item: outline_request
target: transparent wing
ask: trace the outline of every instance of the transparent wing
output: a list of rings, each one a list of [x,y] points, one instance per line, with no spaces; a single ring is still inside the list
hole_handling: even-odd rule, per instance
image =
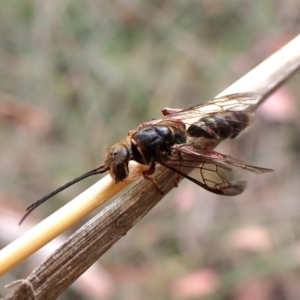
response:
[[[208,148],[196,148],[191,145],[177,145],[179,146],[173,147],[174,153],[166,159],[162,159],[158,161],[162,165],[176,172],[180,175],[188,179],[207,190],[216,194],[232,196],[242,193],[246,186],[246,182],[237,180],[237,174],[227,165],[231,165],[258,174],[262,174],[273,170],[254,166],[246,164],[229,156],[224,155]]]
[[[221,195],[232,196],[237,195],[243,192],[246,186],[246,181],[235,181],[233,178],[233,170],[229,168],[224,165],[217,163],[201,163],[196,166],[186,165],[184,160],[176,163],[173,161],[169,161],[167,162],[159,162],[164,166],[174,171],[183,177],[188,179],[203,188],[213,193]]]
[[[216,162],[231,165],[257,174],[261,174],[274,171],[272,169],[264,168],[256,166],[249,165],[230,156],[222,154],[218,152],[208,148],[202,147],[196,147],[198,146],[191,143],[189,144],[174,145],[172,148],[174,152],[174,157],[178,160],[181,156],[187,163],[188,161],[195,162],[193,161],[204,162],[209,162],[207,163]],[[172,160],[173,158],[171,155],[170,159]],[[179,156],[179,158],[175,157]]]
[[[165,115],[164,117],[153,120],[154,121],[171,120],[179,120],[183,121],[187,119],[191,119],[195,118],[198,119],[205,115],[213,113],[218,113],[228,111],[235,111],[233,112],[251,110],[250,108],[257,104],[261,98],[261,95],[254,93],[248,92],[250,93],[238,93],[216,98],[204,104],[194,106],[183,110],[173,109],[168,108],[163,110],[163,112]]]

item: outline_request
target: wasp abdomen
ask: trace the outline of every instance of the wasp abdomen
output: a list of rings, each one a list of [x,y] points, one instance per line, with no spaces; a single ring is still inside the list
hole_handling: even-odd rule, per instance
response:
[[[229,138],[234,138],[250,124],[252,120],[252,115],[246,112],[224,112],[206,116],[202,118],[198,121],[191,124],[187,131],[188,135],[192,137],[202,137],[207,139],[222,140]]]

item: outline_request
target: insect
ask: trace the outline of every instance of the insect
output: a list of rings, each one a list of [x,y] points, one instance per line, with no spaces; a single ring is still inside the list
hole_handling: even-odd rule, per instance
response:
[[[253,166],[244,163],[229,156],[217,152],[212,149],[225,139],[234,138],[250,125],[254,119],[254,114],[250,109],[260,100],[260,95],[253,93],[239,93],[213,99],[207,103],[195,106],[184,110],[167,108],[162,110],[163,116],[142,124],[135,130],[129,131],[125,140],[117,143],[107,149],[103,164],[65,184],[29,206],[20,223],[37,207],[50,198],[74,184],[90,176],[108,172],[116,184],[126,179],[129,173],[128,163],[131,159],[148,167],[143,173],[144,178],[153,182],[157,189],[161,190],[150,176],[155,172],[156,164],[159,164],[177,173],[175,186],[181,177],[186,178],[212,193],[231,196],[240,194],[246,187],[246,181],[238,181],[234,179],[235,174],[230,166],[244,169],[257,174],[261,174],[272,171],[271,169]]]

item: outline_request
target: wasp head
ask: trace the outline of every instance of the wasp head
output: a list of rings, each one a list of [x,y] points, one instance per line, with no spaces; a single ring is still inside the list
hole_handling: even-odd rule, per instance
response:
[[[109,148],[108,149],[106,153],[104,164],[108,170],[112,178],[116,183],[122,181],[128,176],[129,172],[128,164],[130,159],[130,152],[126,143],[127,142],[120,142],[115,144]]]

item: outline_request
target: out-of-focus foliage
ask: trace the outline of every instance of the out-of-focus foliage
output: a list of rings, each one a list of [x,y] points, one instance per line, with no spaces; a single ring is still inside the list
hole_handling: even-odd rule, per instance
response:
[[[33,0],[12,1],[2,0],[0,4],[0,186],[1,217],[0,245],[5,247],[13,236],[6,232],[13,232],[25,208],[33,201],[64,183],[101,163],[106,148],[140,123],[159,115],[162,107],[186,107],[206,101],[221,91],[270,55],[296,35],[300,25],[300,2],[291,0],[267,1],[131,1],[56,0],[48,1]],[[300,147],[297,97],[300,91],[297,75],[261,109],[254,125],[243,136],[220,147],[219,151],[254,164],[275,169],[273,174],[247,177],[249,186],[245,193],[235,198],[214,196],[185,180],[99,261],[98,268],[87,272],[85,281],[78,280],[60,299],[176,299],[232,299],[237,300],[258,299],[267,300],[300,299],[300,220],[299,151]],[[32,225],[94,182],[95,178],[81,183],[51,200],[31,216]],[[8,292],[2,287],[16,278],[24,278],[38,262],[32,260],[30,266],[23,264],[2,278],[0,292],[3,296]],[[8,225],[7,210],[16,211]]]

